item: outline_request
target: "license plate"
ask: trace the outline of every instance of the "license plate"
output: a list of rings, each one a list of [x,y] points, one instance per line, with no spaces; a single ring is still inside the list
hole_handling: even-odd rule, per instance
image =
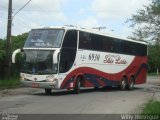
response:
[[[36,83],[32,83],[32,87],[34,88],[38,88],[40,86]]]

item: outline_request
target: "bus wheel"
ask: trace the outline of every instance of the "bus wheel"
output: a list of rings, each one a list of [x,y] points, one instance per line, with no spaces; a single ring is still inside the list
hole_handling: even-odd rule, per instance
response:
[[[50,94],[51,94],[52,89],[47,89],[46,87],[45,92],[45,93],[49,95]]]
[[[125,90],[127,86],[127,78],[125,77],[123,77],[120,84],[120,88],[121,90]]]
[[[80,78],[77,78],[74,89],[74,93],[77,94],[81,93],[80,92]]]
[[[134,77],[132,77],[130,78],[130,82],[127,86],[128,91],[129,90],[133,90],[134,88],[135,81]]]

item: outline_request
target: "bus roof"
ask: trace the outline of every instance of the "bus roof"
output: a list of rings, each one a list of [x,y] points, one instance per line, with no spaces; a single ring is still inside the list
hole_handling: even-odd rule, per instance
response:
[[[37,28],[40,29],[63,29],[67,31],[68,30],[76,30],[86,32],[95,34],[105,36],[119,39],[129,41],[138,43],[145,44],[147,45],[147,41],[141,41],[130,39],[124,38],[109,34],[105,32],[99,31],[94,29],[90,29],[78,27],[70,25],[71,26],[53,26],[49,27]]]

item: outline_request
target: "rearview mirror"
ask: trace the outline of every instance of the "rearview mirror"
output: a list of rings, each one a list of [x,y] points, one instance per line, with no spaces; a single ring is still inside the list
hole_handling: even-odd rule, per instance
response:
[[[22,51],[24,51],[22,49],[18,49],[14,51],[12,55],[12,63],[16,63],[15,62],[16,55]]]

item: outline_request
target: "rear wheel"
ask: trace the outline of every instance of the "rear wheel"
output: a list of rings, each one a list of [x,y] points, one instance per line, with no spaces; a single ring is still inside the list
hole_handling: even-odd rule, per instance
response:
[[[52,89],[45,89],[45,93],[47,94],[51,94]]]
[[[74,93],[77,94],[81,93],[80,92],[80,78],[77,78],[74,89]]]
[[[127,86],[127,78],[125,77],[123,77],[120,84],[120,88],[121,90],[125,90]]]
[[[134,88],[135,81],[134,77],[131,77],[130,80],[129,84],[127,86],[128,91],[129,90],[133,90]]]

